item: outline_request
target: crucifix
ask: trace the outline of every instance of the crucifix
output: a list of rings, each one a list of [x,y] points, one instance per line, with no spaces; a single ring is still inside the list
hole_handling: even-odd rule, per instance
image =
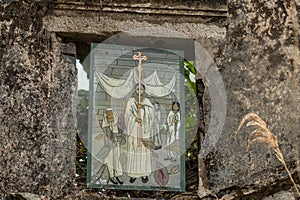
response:
[[[138,52],[138,54],[137,55],[133,55],[133,59],[136,60],[140,61],[139,62],[137,69],[138,71],[138,125],[137,146],[140,147],[140,141],[141,123],[141,111],[140,113],[141,105],[141,87],[142,69],[142,60],[146,60],[148,59],[147,56],[142,56],[142,52]]]

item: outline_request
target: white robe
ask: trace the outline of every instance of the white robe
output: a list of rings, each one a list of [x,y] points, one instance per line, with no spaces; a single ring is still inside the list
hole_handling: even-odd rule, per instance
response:
[[[154,108],[154,123],[153,130],[154,144],[157,146],[162,145],[162,143],[160,131],[161,115],[161,114],[160,110],[155,110]]]
[[[149,99],[145,98],[143,100],[141,103],[142,107],[140,110],[141,123],[140,126],[140,145],[138,148],[138,124],[137,120],[138,116],[137,102],[135,98],[130,98],[127,103],[125,114],[126,132],[128,136],[128,164],[127,171],[129,177],[137,178],[151,175],[151,150],[145,147],[141,139],[149,139],[152,137],[153,127],[153,106]]]
[[[167,145],[169,145],[173,143],[177,139],[179,139],[180,123],[180,112],[177,112],[176,114],[172,111],[170,111],[167,118],[168,131],[167,140]],[[177,123],[174,122],[175,118],[175,115],[177,119]]]
[[[120,161],[120,157],[121,151],[120,144],[114,139],[114,141],[112,141],[110,137],[110,132],[109,134],[105,136],[105,145],[107,145],[110,147],[110,151],[108,155],[104,160],[104,164],[106,164],[108,168],[110,175],[110,177],[117,177],[123,175],[122,168]],[[104,129],[108,129],[109,132],[110,130],[113,134],[117,134],[118,133],[117,122],[117,118],[114,112],[114,122],[108,122],[105,114],[102,125],[103,130]]]
[[[177,140],[179,139],[180,123],[180,113],[178,112],[170,111],[167,118],[168,131],[167,134],[167,146],[172,144],[173,143]],[[169,150],[168,151],[167,156],[173,160],[173,161],[177,160],[178,156],[178,155],[175,151]],[[177,120],[176,124],[175,121],[175,120]]]

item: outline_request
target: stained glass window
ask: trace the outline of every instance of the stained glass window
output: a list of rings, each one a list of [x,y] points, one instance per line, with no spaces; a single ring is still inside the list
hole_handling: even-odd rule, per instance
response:
[[[158,190],[183,191],[185,187],[185,110],[184,65],[183,51],[166,49],[134,47],[108,44],[92,44],[92,49],[90,57],[90,84],[88,162],[88,186],[95,188]]]

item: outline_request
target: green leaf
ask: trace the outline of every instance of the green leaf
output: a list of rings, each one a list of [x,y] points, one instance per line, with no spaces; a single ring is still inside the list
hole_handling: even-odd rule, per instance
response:
[[[188,61],[186,59],[184,63],[186,67],[192,74],[196,75],[196,71],[195,67],[193,63],[193,61]]]

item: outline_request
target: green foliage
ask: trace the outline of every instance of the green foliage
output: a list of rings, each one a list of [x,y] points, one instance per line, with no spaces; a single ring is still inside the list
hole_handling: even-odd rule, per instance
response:
[[[76,172],[79,176],[80,177],[85,177],[87,170],[87,150],[84,144],[87,144],[88,124],[88,98],[89,92],[85,90],[79,90],[78,92],[78,96],[79,102],[77,106],[77,145],[76,166]]]
[[[193,177],[198,177],[197,173],[198,171],[198,161],[199,145],[200,141],[197,133],[198,127],[198,123],[199,107],[198,102],[196,96],[196,82],[194,78],[196,74],[196,70],[193,61],[189,61],[185,60],[184,64],[185,88],[185,126],[186,148],[185,156],[186,160],[186,189],[193,189],[197,188],[197,180],[199,179]]]
[[[192,73],[195,75],[196,75],[196,71],[195,67],[193,63],[193,61],[189,61],[185,60],[185,64],[184,62],[186,68]]]
[[[196,84],[194,80],[192,82],[191,78],[191,74],[195,76],[196,75],[196,71],[195,67],[193,63],[193,61],[189,61],[185,60],[184,64],[185,68],[184,69],[184,73],[185,79],[187,84],[186,84],[189,89],[190,91],[191,89],[191,92],[195,94],[196,92]]]
[[[86,176],[87,170],[87,150],[81,140],[78,134],[77,135],[77,145],[76,162],[76,174],[78,174],[80,178]]]
[[[187,88],[185,92],[185,118],[186,134],[196,135],[195,134],[195,128],[197,128],[197,122],[198,106],[196,98],[196,84],[195,79],[190,79],[192,78],[191,74],[194,76],[196,74],[196,70],[194,66],[192,61],[189,61],[185,60],[185,78],[186,82],[185,83],[185,87]]]

